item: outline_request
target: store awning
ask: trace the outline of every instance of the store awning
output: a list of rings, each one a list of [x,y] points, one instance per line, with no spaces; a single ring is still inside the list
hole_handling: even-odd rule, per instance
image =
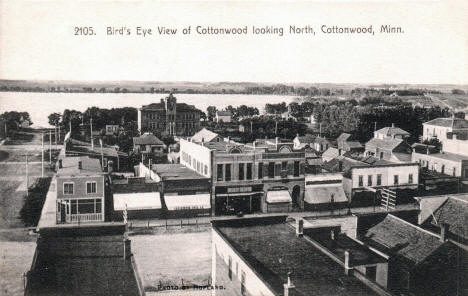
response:
[[[168,210],[178,210],[209,209],[211,208],[210,199],[210,195],[208,192],[207,194],[185,195],[177,195],[165,196],[165,202]]]
[[[159,192],[146,192],[142,193],[118,193],[120,194],[115,193],[113,196],[114,206],[114,211],[123,211],[127,206],[127,210],[133,210],[156,209],[161,209],[161,205],[160,194]]]
[[[337,186],[337,185],[330,186],[330,184],[326,184],[319,186],[306,186],[305,193],[304,201],[310,204],[317,204],[332,203],[332,195],[333,197],[333,203],[339,203],[348,201],[343,188],[341,184]]]
[[[288,190],[281,190],[277,191],[268,191],[267,193],[266,202],[271,203],[283,203],[292,202],[291,195],[290,195]]]

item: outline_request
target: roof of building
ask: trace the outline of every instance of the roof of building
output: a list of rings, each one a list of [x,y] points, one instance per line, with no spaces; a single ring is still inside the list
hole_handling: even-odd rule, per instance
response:
[[[222,111],[218,110],[217,112],[216,110],[216,115],[219,116],[230,116],[232,115],[230,111]]]
[[[185,166],[181,164],[152,164],[152,170],[164,180],[175,180],[196,179],[208,179],[208,178]]]
[[[338,149],[333,147],[329,147],[326,151],[324,151],[322,155],[322,159],[332,159],[339,156],[340,154],[339,150]]]
[[[150,133],[145,133],[139,137],[134,137],[133,139],[133,143],[136,145],[158,145],[165,146],[164,142],[162,142],[159,138],[154,135]]]
[[[342,133],[337,137],[336,141],[337,139],[337,142],[346,141],[352,136],[351,134],[347,133]]]
[[[287,273],[291,272],[290,278],[296,289],[297,295],[310,295],[311,290],[317,295],[376,295],[371,290],[356,278],[345,275],[343,267],[325,255],[304,238],[296,237],[294,229],[285,223],[260,223],[258,219],[250,219],[250,222],[246,219],[231,221],[213,221],[213,225],[225,239],[242,257],[275,294],[283,295],[284,290],[283,286],[287,281]]]
[[[351,261],[352,266],[366,265],[367,264],[383,263],[387,262],[387,260],[369,249],[369,248],[354,240],[344,233],[335,234],[335,239],[333,240],[331,236],[332,228],[330,227],[321,227],[319,228],[308,228],[304,229],[304,234],[310,237],[331,252],[343,262],[344,262],[345,258],[344,252],[347,250],[352,256]]]
[[[344,147],[347,147],[351,149],[362,148],[364,147],[360,142],[356,141],[345,141],[343,144]]]
[[[384,127],[374,132],[376,133],[386,135],[387,137],[391,137],[397,135],[407,136],[410,135],[408,132],[400,128],[392,126],[393,127]]]
[[[103,145],[102,148],[99,142],[94,142],[94,146],[90,143],[77,140],[71,138],[70,140],[71,145],[67,146],[67,148],[65,152],[68,156],[69,154],[84,155],[92,155],[97,156],[95,155],[101,156],[101,152],[104,156],[111,157],[121,157],[128,156],[123,152],[119,151],[113,146]]]
[[[456,129],[468,129],[468,122],[467,120],[455,117],[452,117],[448,118],[437,118],[424,123],[425,124],[438,126],[443,127],[450,127]]]
[[[440,241],[438,236],[430,233],[398,217],[388,214],[383,221],[369,229],[365,235],[366,239],[373,245],[379,249],[392,255],[399,255],[415,265],[421,263],[440,247],[444,244]]]
[[[435,211],[433,216],[436,220],[432,219],[431,225],[440,227],[440,225],[444,223],[449,225],[449,232],[454,234],[465,239],[468,239],[468,194],[463,196],[451,196]]]
[[[307,134],[303,136],[299,136],[297,137],[298,139],[301,143],[313,143],[316,137],[310,134]]]
[[[442,160],[446,160],[459,162],[464,160],[468,160],[468,156],[446,152],[436,153],[428,154],[424,153],[420,153],[416,152],[416,153],[424,155],[425,157],[441,159]]]
[[[306,186],[305,190],[305,194],[304,201],[310,204],[323,204],[332,203],[332,196],[333,198],[333,203],[349,202],[345,194],[343,187],[341,183],[337,184],[322,184],[318,185]]]
[[[411,154],[406,153],[394,152],[390,160],[392,161],[403,162],[411,162],[412,159]]]
[[[325,138],[321,137],[317,137],[314,139],[314,143],[323,144],[331,144],[333,143],[329,140]]]
[[[366,146],[366,150],[375,149],[377,148],[385,150],[392,151],[402,143],[405,141],[403,139],[393,138],[377,139],[379,138],[372,138],[372,139],[368,141],[365,145]]]
[[[140,192],[136,193],[113,193],[113,205],[115,211],[122,211],[126,209],[129,210],[140,210],[157,209],[161,209],[161,205],[160,194],[159,192]]]
[[[216,138],[218,136],[219,136],[218,134],[211,131],[205,128],[203,128],[191,137],[191,140],[194,142],[209,142]]]
[[[106,174],[102,170],[99,159],[90,158],[86,156],[81,156],[79,157],[67,157],[61,158],[62,166],[57,172],[57,176],[93,176]],[[81,161],[81,169],[79,169],[79,164]]]

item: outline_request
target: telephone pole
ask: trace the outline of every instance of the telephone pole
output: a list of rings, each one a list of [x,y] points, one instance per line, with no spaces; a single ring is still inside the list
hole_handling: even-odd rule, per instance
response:
[[[26,187],[27,197],[29,197],[29,183],[28,168],[28,154],[24,155],[26,156]]]
[[[93,151],[94,149],[94,145],[93,132],[92,121],[92,117],[90,117],[90,129],[91,137],[90,135],[91,141],[91,147]]]
[[[42,143],[41,164],[41,177],[44,177],[44,133],[41,134]]]
[[[52,147],[52,133],[50,129],[49,131],[49,164],[53,163],[52,162],[52,158],[51,160],[52,155],[52,151],[51,153]]]

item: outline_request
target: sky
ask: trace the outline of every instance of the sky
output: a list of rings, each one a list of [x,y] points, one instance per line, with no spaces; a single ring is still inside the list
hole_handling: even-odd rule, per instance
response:
[[[307,83],[424,83],[468,84],[468,0],[390,1],[386,0],[358,1],[351,0],[289,1],[45,1],[0,0],[0,79],[71,80],[89,80],[207,81]],[[316,35],[263,35],[233,36],[199,35],[193,31],[197,25],[219,27],[270,26],[288,29],[290,25],[303,26],[310,25],[315,29]],[[373,26],[375,36],[363,35],[322,34],[320,30],[322,26]],[[106,31],[107,26],[132,28],[133,34],[136,26],[153,29],[153,36],[107,36]],[[379,34],[380,26],[386,24],[403,27],[405,34]],[[74,36],[74,27],[93,26],[96,36]],[[172,36],[156,35],[158,26],[178,28],[179,34]],[[180,30],[189,26],[192,34],[183,35]]]

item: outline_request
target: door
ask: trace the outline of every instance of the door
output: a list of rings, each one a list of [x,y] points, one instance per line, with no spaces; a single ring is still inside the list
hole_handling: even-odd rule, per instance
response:
[[[60,203],[60,221],[61,223],[65,223],[66,217],[66,205],[62,203]]]

